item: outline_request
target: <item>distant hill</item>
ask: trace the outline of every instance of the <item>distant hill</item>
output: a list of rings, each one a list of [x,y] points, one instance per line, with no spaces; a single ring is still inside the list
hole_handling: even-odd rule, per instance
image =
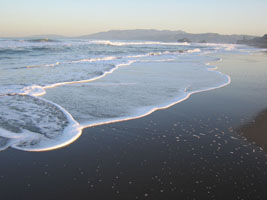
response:
[[[181,31],[173,31],[163,30],[163,31],[151,29],[150,30],[142,29],[137,29],[135,30],[113,30],[105,32],[101,32],[89,35],[82,36],[79,38],[94,39],[100,39],[119,40],[147,40],[158,41],[174,39],[175,40],[174,36],[180,34],[185,34],[185,32]]]
[[[163,31],[151,29],[151,30],[142,29],[139,29],[135,30],[113,30],[105,32],[101,32],[93,34],[82,36],[78,38],[89,39],[112,40],[141,40],[160,41],[167,42],[188,41],[195,42],[222,43],[235,43],[239,40],[241,40],[245,38],[249,40],[254,38],[257,36],[243,35],[222,35],[214,33],[193,34],[184,32],[185,31],[173,31],[163,30]]]
[[[252,39],[248,39],[238,40],[237,43],[240,44],[244,44],[257,47],[266,48],[267,48],[267,34],[266,34],[262,37],[257,37]]]
[[[134,30],[112,30],[105,32],[101,32],[93,34],[76,37],[67,37],[59,35],[50,34],[46,35],[36,35],[28,37],[23,38],[30,39],[48,39],[52,40],[72,38],[86,39],[107,40],[136,40],[151,41],[174,42],[185,42],[208,43],[226,43],[253,44],[258,44],[253,46],[259,47],[264,46],[262,42],[259,37],[248,35],[223,35],[215,33],[210,33],[194,34],[185,32],[180,30],[178,31],[161,30],[149,29],[138,29]]]

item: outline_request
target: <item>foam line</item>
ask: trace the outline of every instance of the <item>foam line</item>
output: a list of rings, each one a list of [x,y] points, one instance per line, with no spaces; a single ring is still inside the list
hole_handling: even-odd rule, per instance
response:
[[[119,64],[115,66],[115,67],[110,70],[105,72],[101,75],[93,78],[91,79],[76,81],[69,82],[65,82],[57,83],[49,85],[43,87],[44,90],[51,88],[54,88],[60,86],[72,84],[83,83],[91,82],[102,78],[112,73],[120,67],[125,66],[131,65],[133,63],[137,61],[132,60],[134,61],[130,61],[127,63]],[[40,96],[46,94],[42,92],[43,93],[38,93],[33,96]]]
[[[70,61],[58,62],[50,64],[38,65],[32,65],[26,66],[26,68],[30,68],[45,67],[54,67],[58,65],[65,64],[77,63],[90,62],[91,62],[108,61],[118,59],[118,57],[109,56],[109,57],[93,58],[85,59]]]
[[[47,67],[54,67],[58,65],[66,64],[79,63],[93,62],[110,61],[118,59],[127,58],[138,58],[161,55],[167,55],[172,54],[181,53],[180,51],[174,52],[165,51],[163,52],[151,52],[144,54],[130,56],[118,57],[110,56],[106,57],[92,58],[86,58],[78,60],[68,61],[56,62],[56,63],[40,65],[30,65],[26,66],[26,68],[30,68]],[[199,50],[188,50],[189,53],[193,52],[197,52]]]
[[[118,57],[109,56],[109,57],[100,58],[96,58],[84,59],[72,61],[66,62],[64,63],[76,63],[87,62],[91,62],[104,61],[108,61],[118,59]]]
[[[167,45],[172,46],[190,46],[190,43],[185,43],[187,42],[182,43],[174,42],[175,43],[159,42],[155,42],[151,41],[145,42],[115,42],[108,40],[96,40],[88,42],[91,44],[100,44],[104,45],[119,46],[137,45],[164,45],[169,46]]]
[[[74,120],[70,113],[66,110],[57,104],[45,99],[37,97],[33,98],[38,99],[47,103],[53,105],[63,112],[64,114],[67,118],[68,122],[68,126],[64,128],[63,132],[59,138],[51,139],[49,141],[45,141],[47,140],[43,135],[24,129],[23,129],[21,133],[17,134],[4,129],[0,128],[0,136],[10,139],[10,141],[6,148],[9,146],[16,149],[26,151],[33,151],[37,152],[42,151],[47,151],[60,148],[68,145],[78,139],[82,133],[82,128],[78,122]],[[21,147],[20,145],[21,141],[25,141],[29,140],[30,141],[35,140],[33,139],[41,140],[40,143],[45,142],[41,147],[35,146],[33,148],[25,146]]]
[[[132,64],[136,62],[148,62],[150,61],[142,60],[144,61],[138,60],[131,60],[126,63],[123,63],[115,65],[115,67],[103,73],[102,75],[89,79],[82,80],[76,81],[62,82],[44,86],[43,87],[39,86],[33,86],[24,88],[22,93],[20,94],[29,94],[35,96],[42,96],[46,94],[45,90],[48,89],[57,87],[65,85],[74,84],[91,82],[102,78],[108,75],[109,74],[111,74],[120,67],[127,66]],[[132,58],[143,57],[154,56],[154,54],[159,55],[166,54],[170,52],[164,52],[162,53],[151,53],[142,55],[132,56]],[[175,59],[163,59],[159,60],[152,60],[152,62],[163,62],[172,61]],[[31,90],[32,88],[32,92]]]
[[[183,96],[179,97],[178,97],[173,101],[159,105],[153,108],[147,108],[147,111],[140,111],[135,114],[135,115],[128,117],[124,118],[118,118],[108,121],[110,120],[97,121],[99,122],[91,123],[87,123],[81,124],[81,125],[83,129],[86,128],[103,125],[126,121],[141,118],[147,116],[158,110],[166,109],[177,104],[186,100],[192,95],[198,93],[212,90],[221,88],[226,86],[230,84],[231,83],[231,79],[229,75],[226,75],[227,81],[224,83],[216,87],[205,88],[205,89],[189,92],[183,91],[185,92]],[[218,71],[215,71],[217,69],[216,65],[214,68],[207,68],[208,71],[214,71],[225,76],[225,74],[222,73]],[[208,62],[206,65],[210,65]]]
[[[201,45],[215,47],[207,49],[215,49],[229,51],[235,48],[236,45],[201,44],[198,48],[193,49],[171,51],[153,52],[149,52],[137,55],[127,55],[119,57],[112,56],[96,58],[80,59],[69,61],[62,61],[51,64],[30,66],[26,66],[29,68],[36,67],[52,67],[63,64],[94,62],[103,62],[116,60],[116,62],[106,62],[114,65],[114,67],[93,78],[81,80],[55,83],[51,81],[54,84],[44,85],[45,86],[34,85],[24,88],[19,92],[16,91],[21,89],[12,90],[14,94],[9,93],[8,95],[25,95],[47,103],[56,107],[51,108],[57,111],[60,110],[60,115],[54,116],[54,112],[50,112],[53,116],[52,118],[59,121],[63,119],[69,123],[65,126],[61,126],[60,131],[63,130],[61,137],[50,140],[41,134],[33,132],[25,128],[21,128],[22,132],[18,134],[2,128],[0,128],[0,136],[4,137],[4,139],[0,150],[4,150],[10,146],[17,149],[27,151],[48,151],[66,146],[78,139],[81,135],[84,128],[85,128],[125,121],[144,117],[158,110],[165,109],[188,99],[193,94],[220,88],[226,86],[232,82],[230,76],[218,71],[216,66],[211,66],[210,63],[206,63],[206,71],[214,71],[223,76],[223,83],[213,87],[209,87],[205,86],[203,89],[191,91],[189,86],[182,90],[180,95],[175,97],[171,100],[157,105],[148,106],[143,108],[138,108],[127,116],[87,122],[79,124],[68,111],[59,105],[53,102],[39,97],[46,94],[47,89],[53,88],[65,85],[84,83],[92,82],[105,77],[121,67],[130,65],[137,62],[171,62],[175,60],[172,56],[164,56],[167,55],[177,55],[182,53],[190,56],[186,57],[185,62],[189,59],[195,62],[195,59],[199,52],[204,53],[209,51],[202,52]],[[140,45],[154,45],[177,46],[183,45],[186,46],[192,45],[187,43],[175,43],[153,42],[114,42],[106,40],[101,41],[91,41],[88,43],[93,44],[120,46],[135,45],[138,49]],[[33,109],[26,114],[32,114],[31,119],[35,120],[36,118],[35,113],[39,112],[43,108],[48,113],[51,106],[47,105],[42,106],[42,102],[39,104],[26,104],[28,101],[18,101],[14,104],[19,108],[24,103],[24,108],[29,108]],[[30,140],[38,139],[43,140],[40,146],[19,146],[20,142],[28,139]],[[196,61],[200,64],[204,62],[201,59]],[[5,117],[5,111],[3,111],[1,116]],[[23,118],[14,118],[22,121],[25,119]],[[119,85],[124,83],[114,83],[115,86]],[[32,108],[31,105],[39,105],[35,108]],[[38,124],[37,128],[43,127],[38,123],[34,125]],[[4,105],[9,101],[3,100]],[[6,94],[0,94],[0,98],[5,95]],[[223,59],[217,59],[217,63]],[[43,124],[48,121],[42,120]],[[8,105],[10,109],[13,104]],[[53,130],[46,127],[48,131]],[[74,79],[64,79],[62,80],[72,80]],[[119,62],[123,62],[119,64],[114,64]],[[13,119],[8,117],[5,119]],[[81,79],[80,76],[76,79]],[[172,49],[170,46],[168,49]],[[211,52],[216,52],[215,50]],[[55,127],[57,128],[57,123]],[[158,49],[153,50],[157,51]]]
[[[187,50],[188,53],[195,53],[200,52],[202,51],[198,48],[190,50]]]
[[[40,86],[36,85],[25,87],[20,94],[30,95],[35,96],[42,96],[46,94],[45,90],[48,89],[58,87],[60,86],[74,84],[91,82],[102,78],[108,75],[109,74],[111,74],[120,67],[125,66],[127,66],[139,61],[139,60],[130,60],[126,63],[123,63],[115,65],[115,67],[103,73],[102,75],[89,79],[75,81],[61,82],[48,85],[44,86]],[[89,62],[106,61],[117,59],[119,57],[114,57],[110,56],[110,57],[99,58],[91,59],[84,59],[75,61],[63,62],[66,63]],[[178,52],[173,52],[173,53],[166,51],[162,52],[150,52],[150,53],[133,56],[126,56],[126,58],[137,58],[153,56],[159,55],[163,55],[174,54]],[[172,61],[175,59],[164,59],[160,60],[155,60],[155,62],[161,62]],[[60,62],[56,62],[57,65],[61,64]],[[52,65],[43,65],[46,66],[51,66],[55,64],[50,64]],[[144,61],[140,61],[141,62],[150,62],[145,60]]]
[[[144,117],[158,110],[165,109],[186,100],[193,94],[197,93],[211,90],[223,87],[231,83],[231,79],[227,74],[227,82],[218,86],[195,91],[189,92],[185,89],[183,95],[179,96],[172,101],[171,101],[155,106],[146,107],[145,109],[138,109],[132,116],[116,118],[111,120],[107,120],[92,122],[84,124],[80,124],[74,120],[70,113],[66,110],[60,106],[50,101],[43,99],[39,97],[34,97],[46,102],[55,106],[61,110],[65,115],[68,118],[69,124],[64,130],[65,131],[61,134],[65,137],[61,140],[49,141],[49,145],[41,147],[30,148],[17,146],[16,140],[20,140],[20,138],[24,139],[24,140],[28,138],[32,139],[35,137],[41,137],[36,135],[36,133],[31,132],[27,130],[23,130],[22,134],[18,136],[17,134],[4,130],[0,129],[1,135],[12,140],[7,145],[0,148],[5,150],[9,146],[20,150],[29,151],[47,151],[60,148],[70,144],[79,138],[82,133],[82,130],[85,128],[108,124],[130,120]],[[215,71],[215,68],[207,68],[207,70]],[[126,64],[122,64],[116,67],[132,64],[128,63]],[[217,71],[217,73],[223,74],[222,73]],[[114,67],[113,71],[116,69]]]

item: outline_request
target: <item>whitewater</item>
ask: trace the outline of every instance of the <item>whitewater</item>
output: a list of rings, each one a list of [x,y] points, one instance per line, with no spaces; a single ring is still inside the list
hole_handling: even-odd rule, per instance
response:
[[[0,150],[4,150],[9,147],[26,151],[44,151],[51,150],[66,146],[79,138],[84,128],[133,119],[145,116],[159,109],[163,109],[185,100],[192,94],[222,87],[228,85],[231,81],[229,76],[218,71],[215,66],[211,66],[209,62],[220,61],[217,55],[225,53],[250,53],[257,50],[243,46],[230,44],[204,44],[172,43],[144,41],[109,41],[70,39],[53,40],[43,39],[0,39]]]

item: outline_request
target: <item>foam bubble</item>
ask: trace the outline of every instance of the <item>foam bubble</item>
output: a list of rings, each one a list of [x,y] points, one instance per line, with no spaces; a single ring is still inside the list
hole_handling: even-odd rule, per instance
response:
[[[58,148],[67,145],[80,136],[81,132],[79,125],[72,117],[72,116],[61,107],[49,101],[26,95],[11,94],[9,95],[0,95],[0,149],[4,149],[10,146],[17,149],[31,151],[43,151]]]

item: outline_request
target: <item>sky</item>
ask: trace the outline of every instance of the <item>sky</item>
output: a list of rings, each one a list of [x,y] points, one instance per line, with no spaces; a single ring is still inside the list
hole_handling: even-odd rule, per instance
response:
[[[79,36],[108,30],[141,29],[178,30],[182,30],[191,33],[204,33],[209,32],[225,34],[245,34],[262,36],[261,35],[267,34],[267,0],[131,0],[133,1],[125,0],[0,0],[0,37],[14,37],[44,34],[58,34],[68,36]]]

